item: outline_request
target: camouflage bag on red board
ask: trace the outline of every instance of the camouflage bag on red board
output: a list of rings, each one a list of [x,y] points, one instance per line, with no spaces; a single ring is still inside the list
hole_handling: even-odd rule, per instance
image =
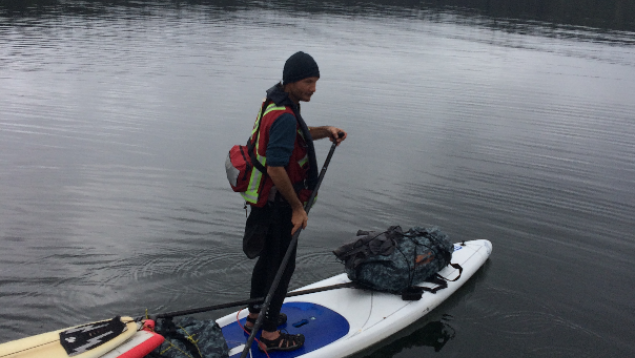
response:
[[[201,320],[189,317],[175,319],[169,318],[158,320],[155,331],[165,337],[164,343],[145,357],[147,358],[229,358],[229,351],[227,343],[222,333],[221,327],[213,320]]]

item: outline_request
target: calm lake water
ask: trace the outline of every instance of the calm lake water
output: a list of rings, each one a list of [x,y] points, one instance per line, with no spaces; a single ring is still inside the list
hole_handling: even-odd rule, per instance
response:
[[[198,307],[247,298],[252,262],[243,255],[241,241],[245,215],[240,197],[229,189],[223,168],[226,153],[232,145],[245,142],[266,89],[279,81],[286,57],[301,49],[316,58],[322,75],[312,101],[303,105],[304,118],[313,126],[331,124],[349,130],[349,139],[337,149],[305,232],[301,236],[293,289],[342,272],[343,268],[330,251],[351,239],[358,229],[380,230],[392,225],[440,227],[456,241],[485,238],[493,242],[493,256],[477,275],[441,306],[406,331],[361,353],[359,357],[635,357],[635,310],[633,304],[635,233],[635,33],[490,18],[458,11],[370,6],[302,10],[302,3],[292,9],[267,7],[163,6],[108,6],[92,12],[56,12],[0,18],[0,342],[120,314],[137,315]],[[319,162],[325,158],[330,142],[316,142]],[[224,311],[199,317],[219,317]]]

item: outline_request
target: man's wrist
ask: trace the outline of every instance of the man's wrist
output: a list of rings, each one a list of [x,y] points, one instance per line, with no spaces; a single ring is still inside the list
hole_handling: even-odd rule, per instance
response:
[[[293,203],[289,203],[292,209],[293,210],[295,211],[304,210],[304,207],[302,203],[301,203],[298,198],[297,201],[295,199]]]
[[[331,136],[330,130],[330,126],[322,126],[318,127],[308,127],[310,132],[311,132],[313,138],[316,139],[327,138]]]

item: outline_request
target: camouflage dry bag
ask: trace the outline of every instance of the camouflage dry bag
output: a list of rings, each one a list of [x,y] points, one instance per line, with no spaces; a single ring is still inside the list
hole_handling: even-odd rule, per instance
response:
[[[415,285],[425,281],[440,281],[434,275],[450,263],[454,247],[447,235],[435,228],[428,228],[414,227],[404,233],[400,226],[393,226],[384,232],[366,231],[358,231],[357,236],[353,242],[337,249],[333,252],[345,265],[345,270],[350,280],[363,287],[369,289],[402,294],[412,290]],[[448,286],[444,280],[441,285]]]

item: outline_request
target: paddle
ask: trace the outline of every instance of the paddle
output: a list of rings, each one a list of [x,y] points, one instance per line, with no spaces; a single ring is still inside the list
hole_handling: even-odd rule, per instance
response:
[[[244,300],[236,301],[210,306],[186,310],[155,314],[150,315],[150,319],[161,319],[194,314],[234,307],[243,306],[253,303],[262,303],[265,299],[265,297],[260,297],[258,298],[253,298]],[[291,292],[287,293],[285,297],[294,297],[302,295],[309,294],[342,288],[355,287],[353,282],[344,283],[338,284]],[[145,315],[135,318],[135,321],[139,321],[147,317]]]
[[[290,258],[291,254],[297,243],[301,231],[299,228],[293,236],[285,255],[274,279],[260,311],[262,313],[266,312],[269,306],[273,296],[273,294],[277,288]],[[337,146],[336,142],[333,142],[322,169],[319,175],[315,189],[313,190],[305,207],[305,210],[308,215],[322,182],[331,159]],[[241,355],[241,358],[245,358],[249,352],[252,343],[256,335],[263,323],[265,314],[259,314],[259,315],[252,329],[252,331],[245,345],[245,347]],[[344,132],[337,133],[340,138],[344,137]]]

